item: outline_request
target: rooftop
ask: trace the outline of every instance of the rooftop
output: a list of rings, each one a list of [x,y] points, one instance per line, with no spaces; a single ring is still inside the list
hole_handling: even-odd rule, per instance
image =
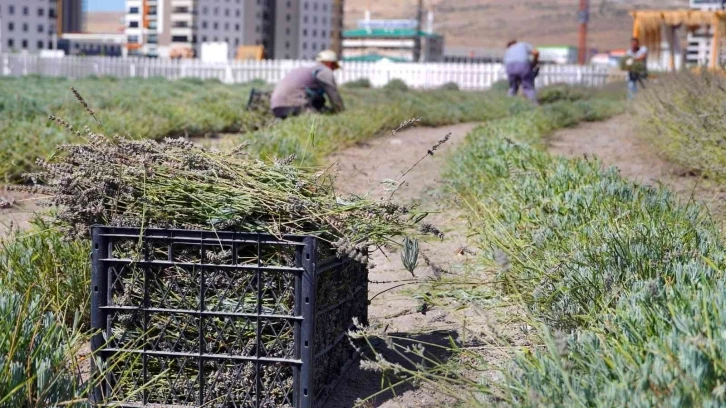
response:
[[[359,29],[344,30],[343,35],[345,37],[350,37],[381,38],[409,38],[418,36],[421,37],[441,37],[441,35],[433,33],[429,33],[424,31],[418,31],[414,29]]]
[[[368,54],[360,55],[349,57],[344,57],[343,61],[349,62],[353,61],[354,62],[377,62],[382,60],[387,59],[393,62],[409,62],[411,61],[401,58],[386,56],[375,53],[370,53]]]

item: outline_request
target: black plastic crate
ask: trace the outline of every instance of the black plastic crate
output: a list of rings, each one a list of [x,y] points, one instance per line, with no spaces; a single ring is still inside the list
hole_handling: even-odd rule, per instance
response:
[[[318,406],[325,401],[343,372],[357,356],[346,337],[354,318],[367,325],[367,268],[361,263],[348,259],[338,259],[328,244],[314,237],[296,236],[277,237],[265,234],[183,230],[122,228],[98,226],[93,228],[92,303],[92,327],[99,332],[92,339],[92,348],[95,353],[94,376],[99,381],[91,400],[98,405],[130,406],[283,407],[305,408]]]

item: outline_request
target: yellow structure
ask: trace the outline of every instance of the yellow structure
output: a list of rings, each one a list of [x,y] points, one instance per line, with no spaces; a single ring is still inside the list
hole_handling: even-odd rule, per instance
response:
[[[713,30],[711,57],[708,65],[711,70],[718,68],[719,59],[721,48],[721,40],[726,34],[726,14],[722,11],[678,10],[643,10],[630,13],[633,18],[633,37],[638,38],[643,45],[659,54],[664,32],[666,33],[670,49],[673,50],[676,39],[676,30],[682,27],[693,33],[702,26],[711,26]],[[675,70],[674,52],[670,52],[670,69]]]
[[[264,57],[264,46],[241,46],[237,48],[236,60],[262,60]]]

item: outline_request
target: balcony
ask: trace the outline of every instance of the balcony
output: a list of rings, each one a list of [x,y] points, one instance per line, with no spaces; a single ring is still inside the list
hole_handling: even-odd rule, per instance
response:
[[[172,28],[196,28],[194,24],[192,22],[188,21],[172,21]]]

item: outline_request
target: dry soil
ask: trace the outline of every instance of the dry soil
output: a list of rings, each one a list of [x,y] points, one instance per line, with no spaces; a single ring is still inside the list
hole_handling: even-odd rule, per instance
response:
[[[415,278],[424,281],[439,275],[433,268],[439,268],[454,274],[462,273],[472,260],[460,250],[467,247],[467,223],[444,191],[441,176],[447,154],[459,144],[476,125],[470,123],[441,128],[412,128],[343,151],[332,156],[330,161],[338,171],[337,188],[344,193],[367,194],[373,197],[389,197],[394,189],[393,200],[401,204],[419,203],[420,209],[437,211],[426,220],[446,233],[444,240],[422,244],[422,252],[431,262],[431,266],[422,261]],[[434,308],[425,314],[420,313],[421,300],[413,298],[407,290],[410,286],[395,288],[402,281],[413,279],[411,273],[404,269],[398,253],[376,252],[373,257],[374,266],[369,279],[374,282],[369,285],[369,297],[372,301],[368,311],[371,325],[385,326],[387,333],[408,339],[411,343],[420,342],[448,344],[449,339],[478,338],[488,341],[494,330],[497,337],[518,338],[519,325],[502,325],[501,318],[506,308],[495,307],[487,308],[471,307],[464,313],[456,313],[450,308]],[[326,404],[327,408],[352,407],[357,398],[365,398],[381,390],[381,375],[355,367],[342,378],[334,396]],[[444,406],[452,402],[431,389],[406,386],[397,390],[397,396],[386,392],[370,400],[368,406],[396,408]],[[449,140],[432,156],[427,156],[427,151],[449,134]],[[396,354],[383,351],[387,359],[396,360]],[[480,279],[491,278],[484,272]],[[379,350],[386,350],[385,345],[381,344]],[[493,299],[492,304],[502,303]],[[447,356],[437,355],[441,360]]]

